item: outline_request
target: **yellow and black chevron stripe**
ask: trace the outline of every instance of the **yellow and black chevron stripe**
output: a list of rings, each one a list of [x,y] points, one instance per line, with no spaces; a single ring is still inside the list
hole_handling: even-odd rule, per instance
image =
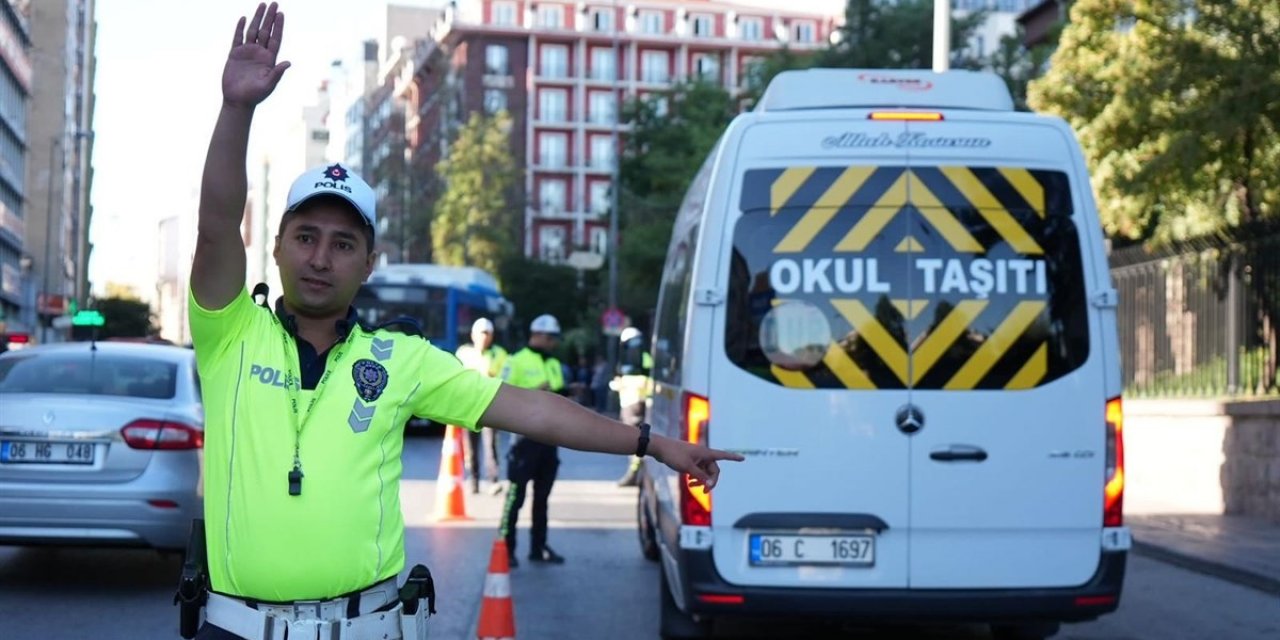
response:
[[[895,284],[890,293],[844,292],[777,294],[771,305],[803,302],[817,306],[828,317],[834,337],[819,363],[800,372],[772,365],[767,376],[786,387],[800,388],[899,389],[1029,389],[1050,380],[1049,300],[1046,296],[911,292],[907,286],[914,258],[1046,259],[1049,218],[1071,218],[1070,194],[1064,173],[1012,167],[931,166],[927,167],[858,166],[850,167],[796,167],[749,171],[740,204],[744,214],[735,233],[735,251],[747,258],[756,283],[773,260],[805,257],[876,258],[884,278]]]

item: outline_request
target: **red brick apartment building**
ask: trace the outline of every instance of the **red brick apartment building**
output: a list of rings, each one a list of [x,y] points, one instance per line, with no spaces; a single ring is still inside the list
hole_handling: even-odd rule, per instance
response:
[[[753,65],[771,52],[787,47],[798,52],[823,47],[839,24],[838,16],[703,0],[596,0],[584,1],[526,0],[456,0],[445,9],[429,41],[417,47],[412,63],[413,85],[404,84],[409,173],[429,176],[442,154],[450,131],[476,111],[495,112],[504,108],[513,116],[512,146],[524,180],[519,198],[525,254],[558,263],[576,248],[605,253],[615,150],[613,133],[622,101],[667,89],[678,81],[702,77],[737,92],[745,86]],[[430,201],[430,193],[416,195]]]

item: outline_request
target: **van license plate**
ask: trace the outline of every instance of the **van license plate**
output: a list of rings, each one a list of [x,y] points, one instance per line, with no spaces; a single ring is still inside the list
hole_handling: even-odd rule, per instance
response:
[[[749,538],[749,563],[754,566],[781,565],[829,565],[870,566],[874,564],[875,554],[875,538],[868,535],[797,535],[751,534]]]
[[[64,464],[93,465],[95,458],[95,445],[91,443],[75,442],[57,442],[4,440],[0,442],[0,463],[19,464]]]

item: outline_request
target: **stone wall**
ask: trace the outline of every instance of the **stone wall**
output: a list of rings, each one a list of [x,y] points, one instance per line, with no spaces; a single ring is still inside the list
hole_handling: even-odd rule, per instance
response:
[[[1125,400],[1126,513],[1137,514],[1172,513],[1186,514],[1203,513],[1248,515],[1280,522],[1280,400],[1223,402],[1208,400]]]

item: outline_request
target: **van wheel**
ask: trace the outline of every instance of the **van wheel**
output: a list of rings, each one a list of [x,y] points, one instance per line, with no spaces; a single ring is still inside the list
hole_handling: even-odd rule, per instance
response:
[[[642,482],[641,489],[638,493],[637,506],[637,528],[640,547],[644,558],[651,561],[657,561],[659,557],[659,550],[656,539],[656,528],[646,508],[647,496]]]
[[[1043,621],[1041,622],[1033,622],[1013,624],[998,624],[992,625],[992,634],[995,640],[1043,640],[1057,634],[1060,629],[1060,623]]]
[[[663,640],[692,640],[710,638],[712,629],[710,621],[698,621],[688,614],[680,610],[673,598],[667,583],[667,575],[664,568],[660,563],[660,577],[659,581],[661,602],[660,619],[660,635]]]

